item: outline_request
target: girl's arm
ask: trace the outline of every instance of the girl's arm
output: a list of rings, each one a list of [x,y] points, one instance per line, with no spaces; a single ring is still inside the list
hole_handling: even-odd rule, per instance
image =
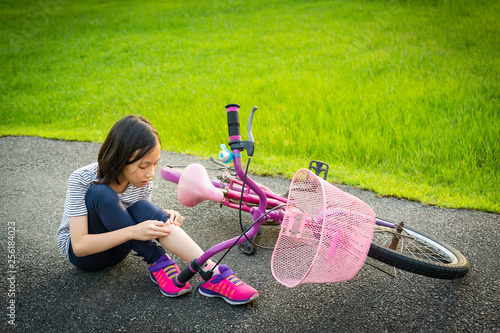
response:
[[[100,234],[88,234],[88,215],[82,215],[84,216],[69,217],[70,234],[72,247],[74,254],[78,257],[85,256],[105,251],[131,240],[140,240],[145,241],[168,236],[171,230],[161,221],[149,220],[136,225]]]

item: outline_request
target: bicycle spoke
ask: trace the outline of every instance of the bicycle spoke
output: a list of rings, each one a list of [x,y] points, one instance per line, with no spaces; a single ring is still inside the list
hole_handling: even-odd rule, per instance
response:
[[[441,263],[449,263],[450,261],[446,255],[446,253],[439,253],[432,247],[428,245],[411,235],[408,231],[404,230],[402,234],[397,234],[394,229],[383,227],[377,227],[374,233],[374,238],[376,238],[378,244],[384,247],[388,247],[393,237],[399,237],[399,244],[397,252],[402,253],[417,259],[421,259]]]

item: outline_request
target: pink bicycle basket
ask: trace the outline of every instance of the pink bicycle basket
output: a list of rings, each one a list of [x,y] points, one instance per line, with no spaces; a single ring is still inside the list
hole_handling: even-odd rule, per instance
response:
[[[290,288],[304,283],[327,283],[345,281],[354,277],[363,265],[370,247],[375,223],[375,214],[369,206],[359,199],[339,189],[306,169],[301,169],[296,174],[291,183],[287,205],[281,229],[272,257],[271,264],[272,274],[278,282]]]

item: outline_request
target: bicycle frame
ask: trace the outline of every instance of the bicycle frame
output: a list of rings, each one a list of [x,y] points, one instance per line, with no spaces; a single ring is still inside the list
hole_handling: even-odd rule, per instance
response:
[[[225,197],[224,201],[220,203],[228,207],[236,209],[240,209],[239,203],[230,202],[233,200],[242,201],[241,209],[249,214],[252,208],[251,205],[258,205],[260,202],[260,198],[247,185],[242,198],[241,193],[241,186],[243,182],[239,179],[232,177],[231,178],[227,177],[229,180],[229,184],[219,180],[211,179],[211,182],[215,187],[223,190]],[[263,185],[256,183],[264,192],[268,210],[287,203],[287,198],[277,195]],[[161,177],[170,182],[178,184],[182,172],[183,171],[166,166],[161,169]],[[283,212],[282,210],[267,212],[268,220],[272,220],[277,223],[281,223],[283,219]],[[394,228],[394,225],[385,221],[381,220],[377,218],[375,224],[384,227]],[[228,175],[223,174],[224,177]]]
[[[199,257],[195,259],[174,279],[174,283],[181,287],[198,272],[206,282],[211,278],[212,272],[205,271],[202,267],[214,255],[253,238],[257,233],[264,220],[272,220],[278,223],[282,223],[284,216],[284,210],[273,210],[281,205],[286,205],[288,199],[274,193],[266,187],[255,182],[251,177],[246,174],[242,165],[241,151],[246,150],[250,158],[253,154],[253,137],[251,133],[251,125],[254,112],[257,108],[253,109],[248,122],[248,129],[250,141],[241,141],[239,125],[239,105],[235,104],[226,105],[230,145],[233,157],[233,163],[237,178],[231,177],[228,185],[223,181],[210,180],[212,184],[223,191],[224,197],[222,204],[231,208],[240,209],[252,215],[254,224],[241,235],[212,246]],[[161,176],[171,182],[178,183],[183,171],[163,167],[161,171]],[[394,228],[394,224],[376,218],[375,224],[383,227]]]

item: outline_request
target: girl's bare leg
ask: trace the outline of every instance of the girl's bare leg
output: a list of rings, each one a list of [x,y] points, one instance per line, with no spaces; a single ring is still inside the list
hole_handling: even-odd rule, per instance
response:
[[[200,257],[204,252],[185,232],[181,228],[170,223],[166,222],[166,226],[170,229],[170,233],[168,236],[160,238],[159,240],[162,246],[169,251],[175,255],[190,263],[192,259]],[[213,262],[209,259],[206,264],[210,264]]]

